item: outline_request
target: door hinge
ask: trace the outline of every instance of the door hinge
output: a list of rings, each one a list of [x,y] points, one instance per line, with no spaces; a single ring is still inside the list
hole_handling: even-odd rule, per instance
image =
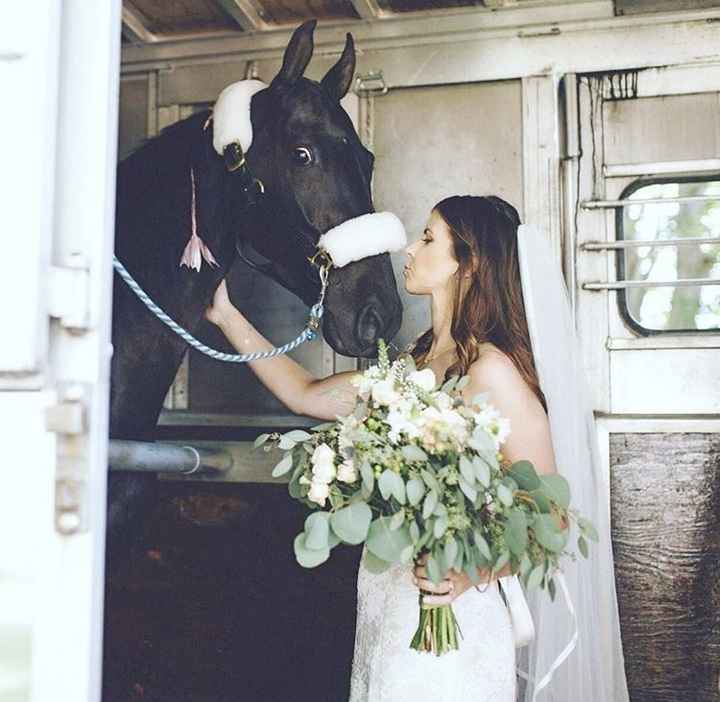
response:
[[[55,514],[54,519],[56,532],[68,536],[88,530],[86,509],[88,468],[88,460],[87,403],[89,399],[89,387],[79,383],[71,383],[58,388],[58,402],[46,410],[45,422],[47,430],[56,434]]]
[[[86,261],[83,256],[71,257],[69,266],[50,266],[48,285],[48,313],[50,317],[58,319],[63,327],[73,330],[85,330],[89,328],[90,316],[90,272]]]

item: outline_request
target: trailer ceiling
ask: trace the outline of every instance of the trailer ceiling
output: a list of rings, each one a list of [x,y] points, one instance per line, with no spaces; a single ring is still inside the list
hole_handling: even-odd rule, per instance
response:
[[[582,0],[239,0],[123,0],[123,40],[125,44],[142,44],[264,32],[287,27],[314,17],[322,23],[382,22],[387,19],[411,13],[416,16],[445,14],[476,9],[478,13],[511,11],[515,9],[547,6],[550,21],[552,8],[562,4],[581,4]],[[614,14],[629,15],[720,7],[720,0],[613,0]]]

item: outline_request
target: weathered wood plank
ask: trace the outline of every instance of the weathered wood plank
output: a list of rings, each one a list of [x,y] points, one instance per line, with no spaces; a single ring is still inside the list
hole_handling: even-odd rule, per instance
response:
[[[720,436],[716,434],[613,434],[610,439],[612,510],[612,532],[616,566],[616,576],[626,667],[632,702],[717,702],[720,667]]]

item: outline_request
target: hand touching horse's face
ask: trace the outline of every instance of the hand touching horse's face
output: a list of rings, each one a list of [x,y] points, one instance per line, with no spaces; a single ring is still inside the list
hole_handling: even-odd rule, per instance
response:
[[[346,220],[374,211],[370,188],[374,157],[361,143],[349,117],[339,103],[348,90],[356,67],[353,41],[349,34],[342,57],[319,84],[302,76],[313,52],[312,34],[314,26],[313,21],[297,29],[286,50],[282,69],[268,88],[252,98],[253,145],[246,156],[253,175],[263,181],[267,194],[261,209],[263,221],[252,242],[255,249],[272,262],[269,270],[272,276],[310,305],[317,301],[319,290],[318,272],[307,259],[315,253],[318,240],[323,233]],[[331,271],[323,330],[328,343],[341,354],[362,356],[373,355],[378,337],[392,338],[400,326],[401,306],[389,256],[384,254],[359,261]]]

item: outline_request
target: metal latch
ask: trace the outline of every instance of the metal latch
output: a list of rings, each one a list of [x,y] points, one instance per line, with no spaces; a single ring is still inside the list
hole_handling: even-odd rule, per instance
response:
[[[48,313],[50,317],[57,318],[63,326],[69,329],[85,330],[89,327],[90,307],[90,272],[83,256],[72,257],[69,266],[51,266],[49,271],[48,294]]]
[[[46,409],[46,429],[56,434],[55,518],[55,528],[58,533],[68,536],[87,530],[87,521],[85,511],[87,486],[88,444],[86,416],[87,389],[83,384],[74,383],[58,389],[58,403]]]
[[[389,90],[384,78],[383,70],[373,70],[363,75],[358,75],[355,80],[354,87],[354,92],[359,95],[383,95],[387,94]]]

